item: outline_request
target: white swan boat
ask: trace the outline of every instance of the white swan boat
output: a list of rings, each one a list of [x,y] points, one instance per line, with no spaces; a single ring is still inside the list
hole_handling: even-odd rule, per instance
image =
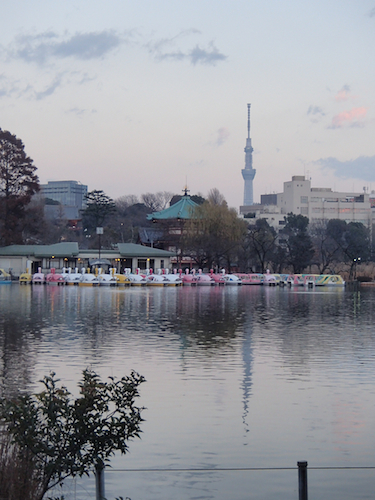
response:
[[[40,266],[38,269],[38,272],[33,274],[32,279],[32,284],[45,284],[45,276],[43,272],[42,274],[42,269]]]
[[[117,285],[117,281],[115,277],[114,276],[114,270],[110,269],[110,273],[104,273],[102,268],[100,268],[99,267],[97,276],[99,280],[99,285],[102,286],[115,286]]]
[[[142,286],[147,284],[147,281],[145,277],[140,274],[140,268],[139,270],[138,268],[136,273],[132,273],[130,268],[126,268],[125,271],[125,276],[127,276],[130,281],[132,287],[133,286]]]
[[[79,272],[78,268],[75,268],[75,272],[72,272],[71,268],[65,269],[67,268],[63,268],[62,272],[66,285],[73,285],[78,286],[82,279],[82,273]]]
[[[99,285],[99,281],[98,277],[94,274],[88,272],[87,273],[85,268],[82,268],[82,277],[80,283],[79,281],[79,286],[97,286]]]

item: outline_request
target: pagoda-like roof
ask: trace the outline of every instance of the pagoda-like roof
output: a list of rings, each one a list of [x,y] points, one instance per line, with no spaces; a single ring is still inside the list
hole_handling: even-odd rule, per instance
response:
[[[146,215],[148,220],[155,220],[178,219],[190,219],[194,210],[198,205],[191,199],[189,195],[185,194],[178,202],[167,208],[161,211]]]

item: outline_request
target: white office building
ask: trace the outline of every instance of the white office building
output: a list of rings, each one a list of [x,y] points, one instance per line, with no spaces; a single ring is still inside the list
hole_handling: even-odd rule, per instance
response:
[[[261,197],[262,203],[258,205],[240,207],[240,212],[242,216],[250,213],[255,214],[255,218],[266,218],[270,225],[278,229],[283,223],[283,219],[290,213],[303,215],[309,218],[310,224],[320,221],[335,219],[345,220],[347,223],[352,222],[359,222],[370,228],[372,222],[372,212],[370,196],[365,190],[363,193],[345,192],[336,192],[329,188],[311,188],[311,179],[306,179],[305,176],[293,176],[291,181],[284,182],[284,187],[283,192],[273,195],[264,195]]]

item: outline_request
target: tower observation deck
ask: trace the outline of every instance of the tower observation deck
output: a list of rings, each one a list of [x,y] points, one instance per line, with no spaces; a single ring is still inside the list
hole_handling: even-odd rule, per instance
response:
[[[247,104],[248,110],[248,121],[247,125],[248,133],[246,141],[246,147],[244,148],[245,154],[245,168],[241,170],[244,181],[244,199],[243,206],[249,206],[253,205],[253,180],[257,171],[253,167],[252,155],[253,149],[251,144],[250,131],[250,110],[251,104]]]

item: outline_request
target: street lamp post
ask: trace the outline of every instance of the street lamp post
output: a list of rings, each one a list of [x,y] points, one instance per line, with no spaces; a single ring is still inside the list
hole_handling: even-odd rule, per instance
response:
[[[98,235],[99,239],[99,262],[101,258],[101,236],[103,233],[103,227],[97,227],[96,230],[96,234]]]

